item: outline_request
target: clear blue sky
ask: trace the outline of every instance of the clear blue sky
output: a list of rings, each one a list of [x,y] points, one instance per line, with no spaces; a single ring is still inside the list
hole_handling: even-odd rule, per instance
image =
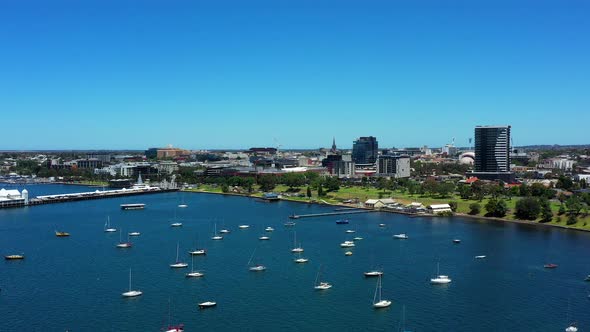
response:
[[[340,148],[350,147],[355,136],[377,136],[381,147],[441,146],[455,137],[457,145],[466,145],[476,124],[512,124],[515,145],[542,144],[590,144],[590,2],[561,0],[459,1],[284,0],[134,1],[115,0],[49,1],[0,0],[0,149],[141,149],[169,144],[186,148],[242,148],[280,144],[286,149],[329,146],[334,135]]]

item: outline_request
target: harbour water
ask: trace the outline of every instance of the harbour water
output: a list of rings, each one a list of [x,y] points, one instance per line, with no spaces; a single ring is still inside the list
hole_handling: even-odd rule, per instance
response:
[[[22,252],[27,257],[22,261],[3,261],[0,267],[0,331],[158,331],[169,323],[185,323],[185,330],[245,331],[397,331],[401,324],[402,306],[406,308],[405,329],[413,331],[562,331],[572,322],[578,322],[581,331],[590,330],[590,283],[583,281],[590,272],[590,233],[523,225],[452,218],[410,218],[403,215],[375,213],[346,216],[351,222],[347,225],[335,225],[336,216],[295,220],[295,227],[285,227],[289,214],[332,212],[333,207],[284,202],[262,203],[250,198],[190,193],[158,194],[0,210],[0,250],[3,255]],[[383,298],[394,301],[388,309],[374,310],[371,305],[377,279],[363,278],[363,272],[378,268],[383,269]],[[108,215],[113,226],[126,232],[139,231],[142,235],[132,239],[133,248],[115,249],[120,234],[102,232]],[[186,279],[184,274],[190,271],[191,258],[186,251],[194,248],[196,240],[209,254],[195,257],[196,268],[206,273],[203,278]],[[33,195],[76,191],[70,186],[33,186],[27,190]],[[292,252],[294,231],[310,262],[296,265]],[[315,292],[313,285],[320,263],[323,267],[323,279],[333,284],[333,289]],[[122,299],[121,293],[128,290],[128,268],[133,270],[132,288],[142,290],[145,295],[132,299]],[[441,273],[451,276],[452,284],[434,287],[428,280],[436,274],[437,262]],[[255,261],[268,266],[265,272],[249,272],[247,263],[255,248]],[[347,257],[339,244],[356,236],[363,237]],[[177,242],[180,246],[181,259],[190,264],[187,269],[172,269],[168,266],[175,261]],[[232,230],[220,241],[210,240],[215,225]],[[146,210],[121,211],[121,203],[146,203]],[[217,301],[216,309],[199,310],[196,303],[209,300]],[[269,241],[258,241],[267,226],[275,228]],[[70,238],[55,238],[54,229],[70,232]],[[409,240],[395,240],[392,234],[408,233]],[[184,227],[169,227],[175,215]],[[545,263],[559,264],[557,269],[543,269]],[[241,224],[251,225],[249,229],[238,229]],[[186,209],[176,208],[182,202],[188,205]],[[455,238],[462,239],[460,244],[452,243]],[[486,259],[474,259],[478,255],[486,255]],[[344,233],[348,229],[356,230],[354,234]]]

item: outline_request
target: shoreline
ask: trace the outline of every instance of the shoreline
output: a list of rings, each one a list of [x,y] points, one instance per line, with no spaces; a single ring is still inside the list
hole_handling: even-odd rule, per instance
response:
[[[564,230],[579,231],[588,233],[590,230],[572,227],[564,225],[558,225],[547,223],[542,223],[531,221],[511,219],[493,217],[477,216],[461,213],[454,212],[452,216],[456,216],[479,220],[501,222],[506,222],[516,224],[536,226],[540,227],[559,228]],[[382,212],[406,215],[412,217],[426,217],[439,218],[439,216],[433,215],[426,215],[406,213],[398,211],[393,211],[381,209],[374,209],[343,204],[314,201],[304,201],[285,198],[280,198],[280,201],[285,201],[306,204],[312,204],[333,206],[359,209],[366,210],[376,210]],[[181,190],[181,192],[194,193],[199,193],[217,195],[237,196],[249,198],[257,198],[263,200],[263,197],[237,193],[223,193],[206,191]]]

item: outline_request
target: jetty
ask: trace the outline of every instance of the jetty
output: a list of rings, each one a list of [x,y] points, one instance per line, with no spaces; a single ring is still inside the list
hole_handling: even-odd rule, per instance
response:
[[[110,190],[87,192],[74,193],[50,195],[38,196],[29,200],[28,204],[29,206],[46,204],[70,202],[75,201],[97,199],[102,199],[119,197],[140,195],[170,192],[178,191],[178,189],[162,189],[158,187],[149,187],[145,188],[138,188],[126,189],[126,188],[115,190]]]
[[[348,210],[332,212],[309,214],[296,215],[294,214],[289,216],[290,219],[294,219],[309,218],[316,217],[333,216],[337,215],[356,214],[364,213],[381,212],[378,210],[363,210],[365,209],[360,210],[354,209],[356,210]]]

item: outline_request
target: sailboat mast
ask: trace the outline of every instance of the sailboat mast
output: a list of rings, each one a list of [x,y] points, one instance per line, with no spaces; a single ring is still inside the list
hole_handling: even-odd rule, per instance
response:
[[[129,291],[131,291],[131,269],[130,267],[129,274]]]

